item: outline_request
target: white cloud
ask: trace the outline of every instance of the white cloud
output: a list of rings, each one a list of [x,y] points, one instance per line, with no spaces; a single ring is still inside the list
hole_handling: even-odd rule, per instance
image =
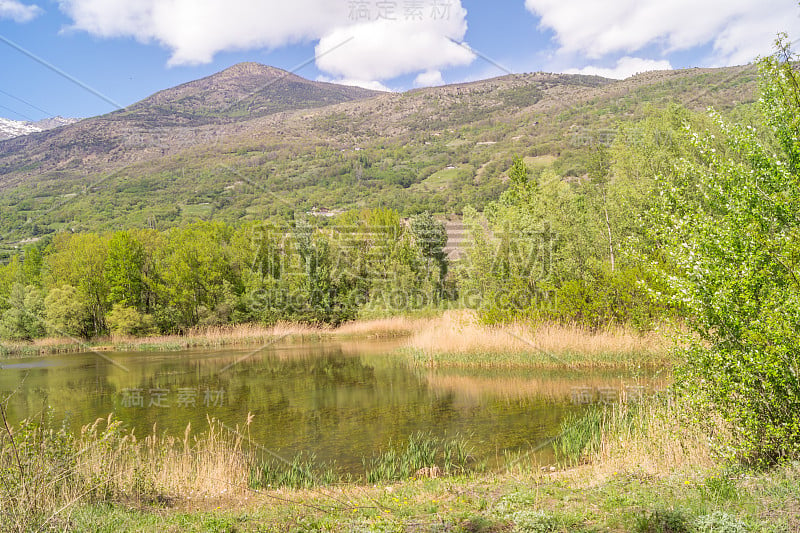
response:
[[[334,29],[322,38],[317,47],[317,66],[324,71],[344,77],[358,79],[388,79],[422,70],[437,70],[442,67],[467,65],[476,58],[472,51],[454,41],[460,41],[466,32],[466,19],[460,18],[448,20],[396,21],[379,20]],[[337,46],[341,47],[331,53],[324,52]]]
[[[103,37],[133,37],[142,42],[156,42],[173,51],[170,64],[194,64],[210,62],[219,51],[275,47],[315,39],[334,25],[348,21],[347,2],[314,0],[271,1],[253,0],[60,0],[60,7],[73,21],[73,28]]]
[[[440,86],[445,84],[440,70],[429,70],[418,74],[414,81],[414,87],[427,87]]]
[[[787,31],[793,37],[800,35],[800,12],[795,1],[787,0],[618,0],[599,2],[595,0],[526,0],[525,4],[529,11],[540,17],[540,27],[553,30],[563,53],[575,52],[584,54],[591,58],[600,58],[613,53],[631,53],[653,44],[665,53],[711,44],[713,48],[713,56],[708,60],[721,64],[740,64],[750,62],[758,55],[769,53],[777,31]]]
[[[372,80],[365,80],[349,79],[345,78],[335,79],[324,76],[318,76],[316,81],[340,84],[340,85],[355,86],[377,91],[390,92],[394,92],[392,89],[378,81]]]
[[[459,0],[440,1],[422,0],[419,12],[407,12],[409,3],[369,1],[356,3],[343,0],[140,0],[59,0],[61,10],[73,20],[72,28],[103,37],[132,37],[144,43],[156,42],[172,51],[170,65],[208,63],[219,51],[274,48],[301,42],[319,41],[316,47],[316,66],[336,79],[373,81],[390,79],[400,75],[471,63],[475,56],[467,48],[453,42],[462,40],[466,32],[466,13]],[[395,5],[394,11],[381,13],[395,20],[378,17],[383,5]],[[363,13],[355,8],[364,5]]]
[[[42,9],[35,5],[27,5],[22,3],[17,0],[0,0],[0,19],[10,19],[18,23],[24,23],[32,20],[42,13]]]
[[[626,56],[618,60],[616,66],[612,68],[608,68],[589,66],[579,69],[569,69],[563,72],[570,74],[576,74],[595,75],[615,79],[625,79],[638,73],[656,70],[672,70],[672,66],[669,61],[663,60],[652,60]]]

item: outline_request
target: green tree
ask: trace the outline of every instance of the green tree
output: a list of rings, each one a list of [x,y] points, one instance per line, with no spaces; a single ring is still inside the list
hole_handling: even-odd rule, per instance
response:
[[[40,291],[32,285],[25,286],[18,282],[12,285],[8,302],[9,307],[3,312],[0,321],[0,337],[13,340],[29,340],[42,336],[45,332],[42,317],[44,310],[44,302]]]
[[[134,308],[124,306],[120,304],[115,304],[111,311],[107,314],[106,319],[111,335],[126,336],[134,335],[139,336],[147,335],[156,332],[155,323],[153,319],[150,315],[141,313]]]
[[[438,287],[442,289],[448,269],[447,257],[444,251],[448,238],[444,223],[437,220],[426,210],[421,214],[410,217],[409,224],[410,232],[414,242],[422,255],[429,263],[428,271],[432,274],[438,274]]]
[[[157,290],[162,307],[162,315],[172,315],[161,322],[163,326],[167,321],[180,328],[193,326],[217,311],[217,306],[227,300],[230,287],[238,291],[240,286],[240,280],[235,274],[230,254],[229,244],[232,233],[232,229],[224,223],[198,222],[179,228],[175,228],[168,233],[166,245],[161,249],[157,267],[160,271],[159,284]]]
[[[50,290],[44,300],[45,325],[49,334],[57,336],[71,336],[88,338],[95,332],[89,303],[83,298],[78,290],[68,284]]]
[[[130,307],[140,307],[143,303],[144,284],[143,273],[145,258],[144,246],[130,232],[122,231],[114,234],[109,241],[107,257],[104,264],[103,273],[108,290],[108,300],[112,305],[119,304]]]
[[[105,332],[105,314],[108,309],[108,288],[104,274],[104,266],[107,254],[107,242],[105,238],[93,233],[83,234],[60,234],[52,241],[43,260],[44,289],[59,289],[68,284],[77,292],[75,296],[79,301],[79,306],[87,312],[91,329],[80,334],[98,335]]]
[[[800,212],[800,80],[794,66],[795,59],[784,39],[779,39],[777,54],[760,61],[760,104],[765,126],[764,131],[730,124],[712,114],[726,140],[722,147],[715,134],[691,132],[688,137],[700,155],[699,160],[685,158],[674,173],[666,175],[659,184],[661,194],[655,235],[674,268],[667,273],[675,291],[675,302],[683,308],[693,332],[678,381],[702,409],[717,411],[730,423],[735,439],[724,444],[743,460],[767,463],[798,456],[800,448]]]

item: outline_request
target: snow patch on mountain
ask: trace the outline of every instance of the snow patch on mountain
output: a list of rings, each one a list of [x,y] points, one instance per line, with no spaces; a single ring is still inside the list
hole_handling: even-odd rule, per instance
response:
[[[66,125],[72,124],[81,119],[67,118],[57,116],[37,121],[18,121],[0,117],[0,140],[4,140],[19,136],[43,131]]]

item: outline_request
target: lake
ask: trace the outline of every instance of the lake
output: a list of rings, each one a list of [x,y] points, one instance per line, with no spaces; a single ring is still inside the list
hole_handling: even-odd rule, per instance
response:
[[[180,352],[101,352],[0,361],[0,395],[10,397],[8,408],[12,421],[45,416],[57,424],[66,423],[74,430],[112,412],[141,437],[155,430],[182,437],[189,422],[194,433],[205,430],[208,418],[215,418],[232,428],[244,425],[249,413],[254,417],[248,433],[254,443],[286,458],[301,452],[312,453],[321,461],[334,461],[346,471],[361,472],[362,460],[421,431],[442,437],[465,436],[476,458],[492,466],[504,453],[535,450],[544,465],[552,461],[551,441],[565,416],[599,402],[611,402],[646,394],[666,386],[670,376],[659,372],[492,369],[488,370],[436,370],[417,368],[395,352],[399,341],[356,341],[307,344],[275,344],[262,349],[189,350]]]

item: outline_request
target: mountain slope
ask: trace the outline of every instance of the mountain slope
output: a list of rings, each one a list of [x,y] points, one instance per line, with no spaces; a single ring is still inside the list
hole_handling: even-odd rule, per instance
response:
[[[30,137],[16,138],[0,144],[0,190],[17,184],[21,178],[51,171],[74,171],[80,168],[90,172],[159,156],[209,138],[209,127],[198,136],[196,128],[210,125],[212,130],[219,126],[297,109],[309,109],[372,97],[382,93],[356,87],[310,81],[280,69],[254,63],[240,63],[211,76],[161,91],[122,110],[85,120],[71,129],[40,133],[32,128],[27,133],[39,133]]]
[[[468,203],[479,207],[505,189],[506,170],[513,154],[552,164],[564,175],[582,175],[587,143],[609,142],[618,123],[643,117],[648,107],[676,102],[698,110],[712,105],[723,111],[754,100],[755,68],[700,69],[647,73],[621,81],[588,76],[534,73],[399,93],[380,93],[308,81],[270,68],[245,63],[211,77],[161,92],[120,112],[82,121],[72,126],[0,142],[0,227],[6,243],[55,231],[146,226],[165,227],[198,217],[235,221],[308,211],[314,208],[344,208],[381,205],[409,213],[426,209],[439,212],[456,211]]]

